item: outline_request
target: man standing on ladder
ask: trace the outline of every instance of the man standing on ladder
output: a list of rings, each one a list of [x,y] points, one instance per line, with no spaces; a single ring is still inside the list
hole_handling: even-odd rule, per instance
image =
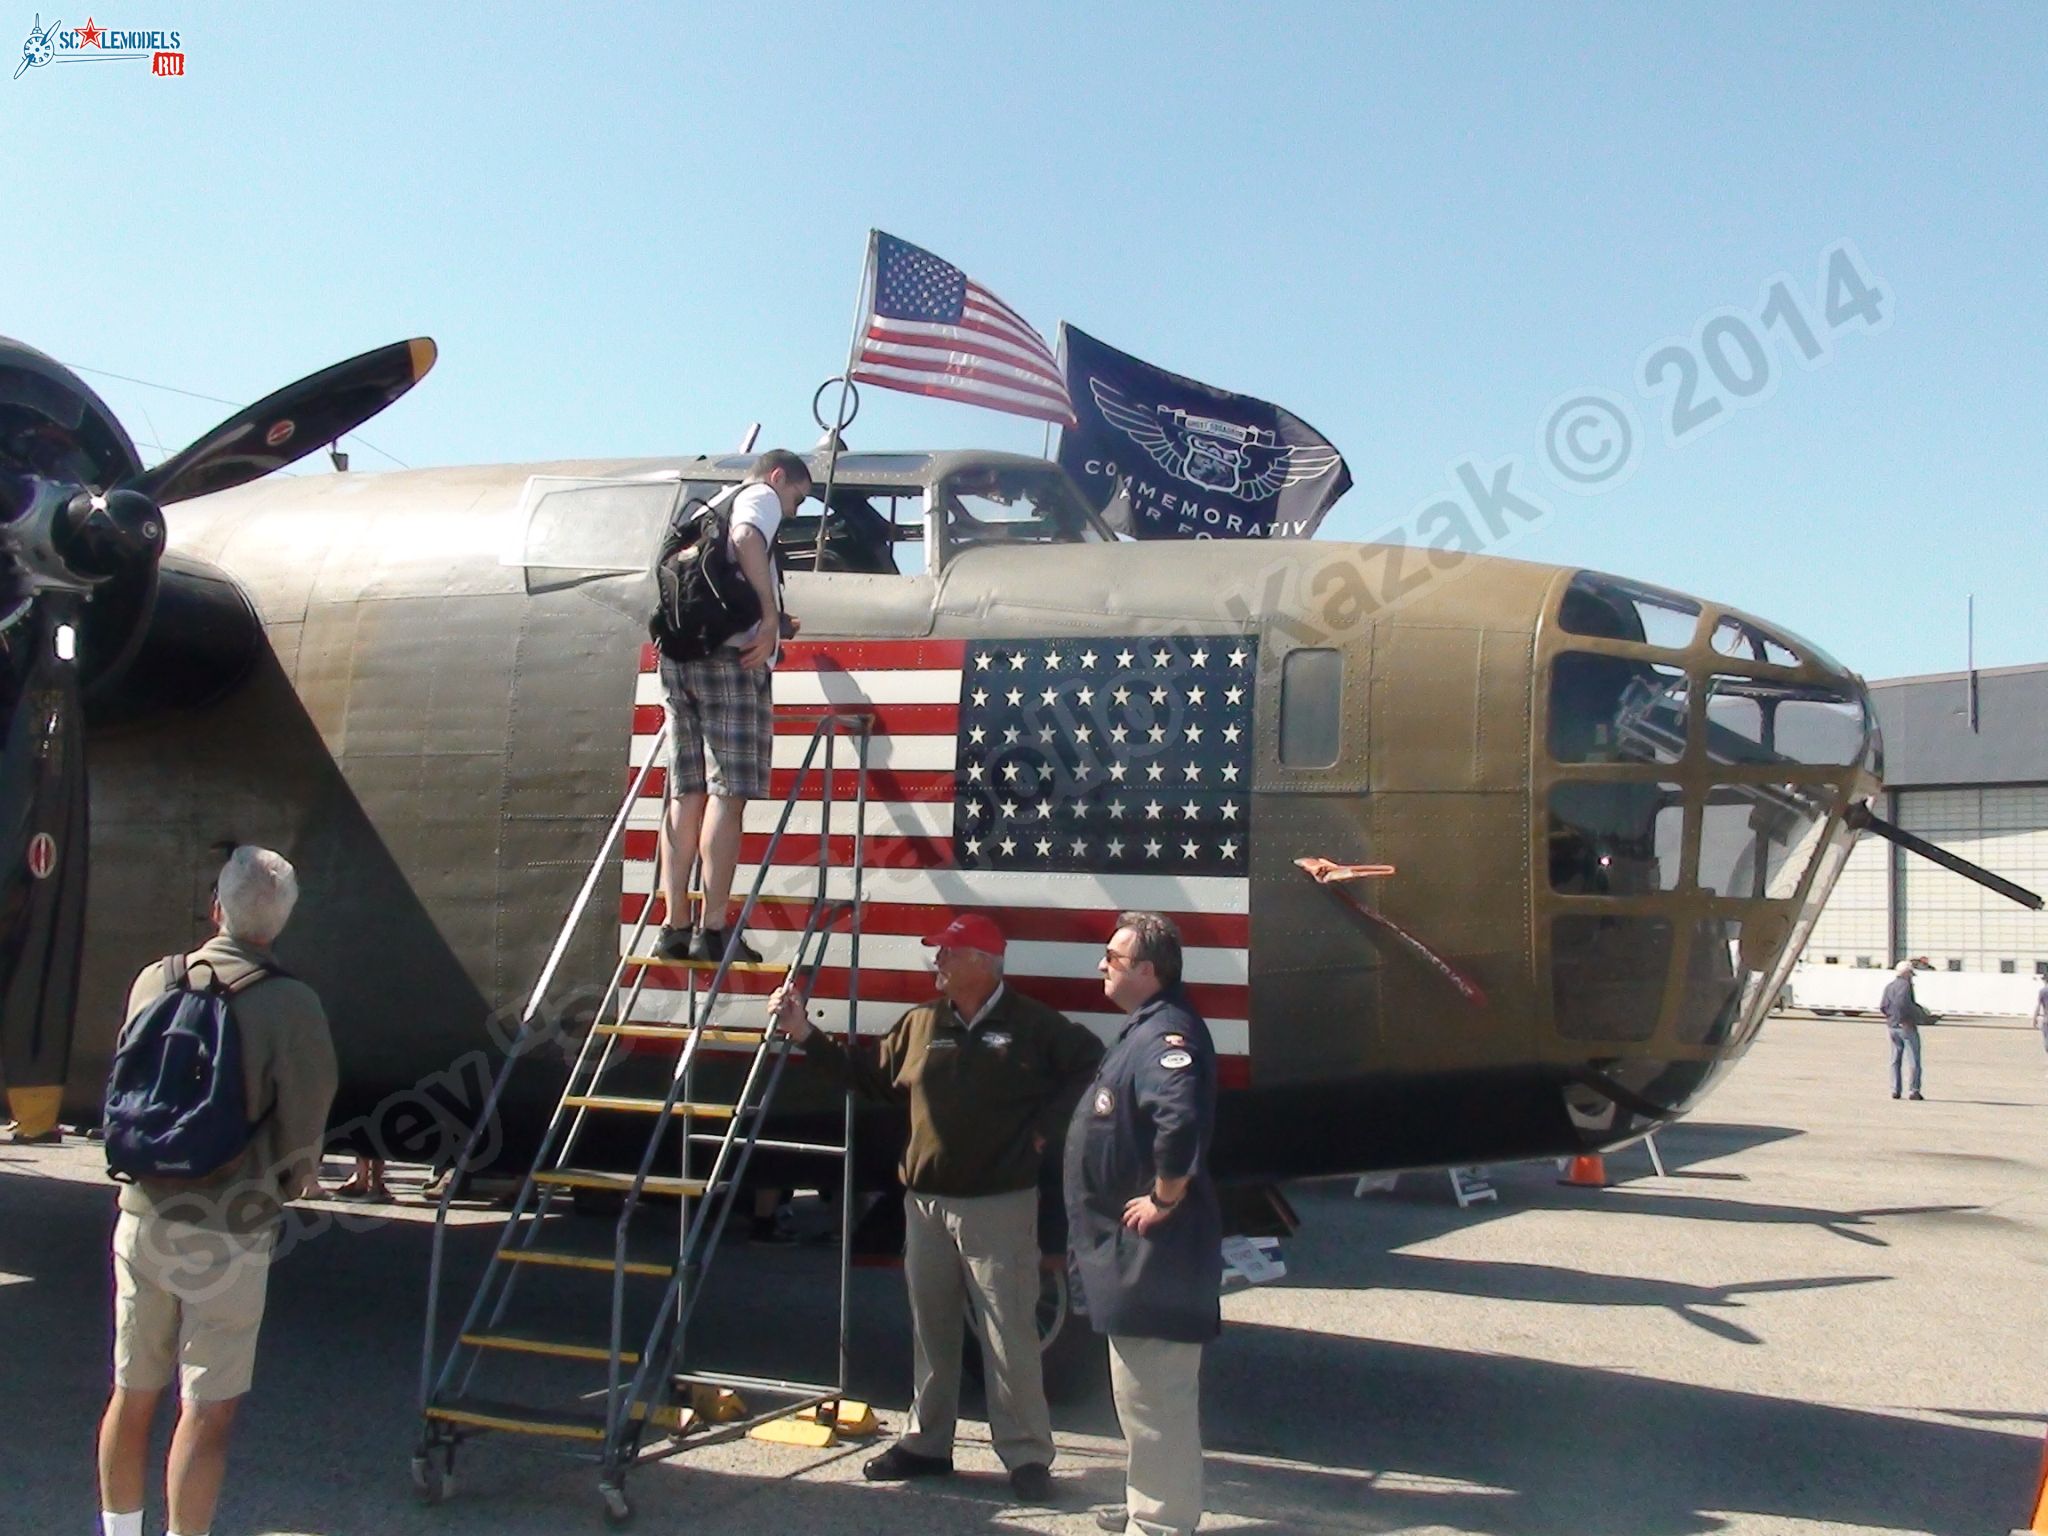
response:
[[[1057,1141],[1104,1051],[1094,1033],[1005,985],[1003,977],[1004,935],[988,917],[968,913],[922,941],[935,949],[939,1001],[909,1010],[882,1041],[873,1065],[812,1026],[796,990],[786,985],[769,999],[775,1030],[806,1046],[808,1055],[865,1097],[909,1104],[910,1135],[900,1163],[907,1223],[905,1265],[914,1333],[914,1401],[904,1436],[863,1466],[873,1482],[950,1475],[966,1311],[970,1303],[986,1363],[992,1440],[1017,1495],[1034,1503],[1050,1498],[1053,1445],[1035,1320],[1041,1285],[1037,1186],[1045,1150]]]
[[[776,532],[812,490],[812,474],[801,456],[776,448],[760,455],[734,499],[729,532],[732,555],[755,595],[762,618],[703,660],[677,662],[663,655],[660,668],[672,733],[670,798],[662,826],[660,867],[665,920],[654,951],[663,960],[718,961],[724,954],[731,887],[740,849],[745,803],[769,795],[772,763],[772,668],[782,640],[797,631],[793,617],[785,625],[773,563]],[[701,861],[703,903],[700,924],[689,926],[689,878],[693,857]],[[738,963],[757,963],[761,957],[738,935],[732,958]]]

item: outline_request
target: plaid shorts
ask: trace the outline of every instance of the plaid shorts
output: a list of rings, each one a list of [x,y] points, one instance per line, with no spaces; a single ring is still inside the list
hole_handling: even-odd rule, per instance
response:
[[[758,799],[769,796],[772,758],[772,671],[768,666],[749,670],[740,666],[737,650],[727,647],[705,660],[679,663],[662,657],[660,668],[671,729],[671,788],[674,793],[708,792],[715,796]]]

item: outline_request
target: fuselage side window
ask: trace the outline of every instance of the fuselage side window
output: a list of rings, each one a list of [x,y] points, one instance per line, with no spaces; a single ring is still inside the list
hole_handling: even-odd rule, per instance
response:
[[[1326,769],[1336,765],[1340,754],[1342,729],[1342,655],[1334,648],[1300,648],[1289,652],[1282,663],[1279,758],[1283,768]]]

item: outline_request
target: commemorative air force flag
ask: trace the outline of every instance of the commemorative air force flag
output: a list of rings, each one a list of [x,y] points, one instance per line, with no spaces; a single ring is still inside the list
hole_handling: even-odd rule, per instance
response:
[[[1099,510],[1123,493],[1128,496],[1131,532],[1139,538],[1310,537],[1329,507],[1351,487],[1351,477],[1338,450],[1308,424],[1275,404],[1221,390],[1147,364],[1063,323],[1061,332],[1066,384],[1079,423],[1062,431],[1058,460]]]

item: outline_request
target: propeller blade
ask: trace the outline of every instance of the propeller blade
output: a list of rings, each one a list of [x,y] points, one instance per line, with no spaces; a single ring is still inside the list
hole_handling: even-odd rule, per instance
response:
[[[1847,824],[1860,831],[1870,831],[1906,850],[1929,860],[2034,911],[2041,911],[2045,904],[2042,896],[1910,833],[1871,812],[1866,804],[1852,805],[1845,818]]]
[[[75,658],[80,604],[69,594],[48,594],[0,634],[0,923],[0,1076],[21,1131],[34,1135],[53,1126],[65,1081],[80,970],[86,901],[88,824],[83,722]]]
[[[290,464],[361,425],[401,397],[434,365],[438,350],[429,338],[417,338],[383,347],[324,369],[280,390],[235,415],[168,460],[127,481],[127,486],[164,505],[239,486]]]

